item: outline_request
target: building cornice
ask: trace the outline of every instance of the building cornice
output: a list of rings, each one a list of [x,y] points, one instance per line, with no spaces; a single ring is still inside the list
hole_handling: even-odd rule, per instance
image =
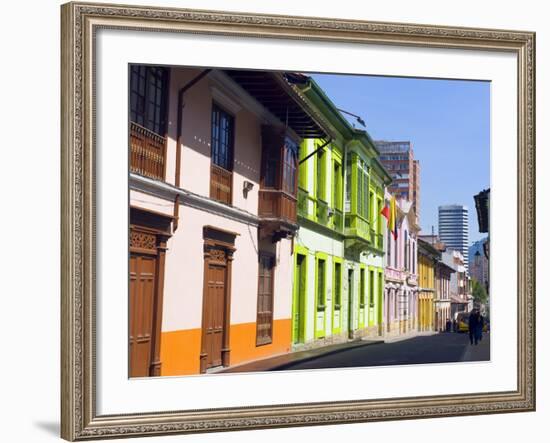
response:
[[[173,202],[175,197],[179,195],[180,204],[227,218],[242,223],[256,227],[259,225],[259,218],[253,214],[238,208],[221,203],[204,196],[199,195],[167,183],[151,179],[140,175],[131,173],[129,177],[129,186],[131,190],[139,191],[147,194]]]
[[[220,70],[211,70],[208,77],[211,82],[211,90],[214,98],[220,100],[224,103],[224,98],[232,100],[235,104],[235,106],[239,106],[255,115],[264,124],[268,124],[280,128],[285,129],[291,137],[298,143],[301,139],[293,129],[289,128],[273,114],[226,74]]]

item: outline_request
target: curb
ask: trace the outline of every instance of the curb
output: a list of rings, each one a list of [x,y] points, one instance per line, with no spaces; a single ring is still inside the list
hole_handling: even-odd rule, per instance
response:
[[[277,365],[266,370],[271,371],[283,370],[292,366],[297,363],[303,363],[307,362],[312,361],[320,357],[324,357],[330,355],[332,355],[352,349],[370,346],[370,345],[383,344],[385,340],[368,340],[370,341],[359,342],[356,344],[325,352],[315,356],[305,357],[302,359],[298,359],[294,361]]]

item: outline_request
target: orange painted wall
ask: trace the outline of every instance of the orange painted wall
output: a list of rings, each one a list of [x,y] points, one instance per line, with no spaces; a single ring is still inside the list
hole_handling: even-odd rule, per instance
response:
[[[230,338],[230,347],[231,351],[230,358],[230,366],[282,353],[290,352],[291,344],[291,319],[280,319],[273,321],[273,340],[271,344],[256,346],[256,322],[231,325]]]
[[[291,351],[291,319],[281,319],[273,321],[273,343],[264,345],[256,346],[256,322],[231,325],[230,330],[230,366]],[[199,374],[200,370],[201,329],[193,329],[177,331],[163,332],[161,338],[161,376],[169,376]]]
[[[161,376],[168,376],[198,374],[200,371],[200,364],[199,360],[201,341],[201,328],[196,329],[162,332],[161,338],[161,350],[160,354],[161,362]]]

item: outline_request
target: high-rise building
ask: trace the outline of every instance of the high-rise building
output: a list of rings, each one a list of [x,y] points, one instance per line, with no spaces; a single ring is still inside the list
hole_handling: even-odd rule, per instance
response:
[[[414,159],[414,154],[412,145],[410,141],[375,141],[375,145],[380,153],[380,161],[392,177],[392,183],[387,190],[397,198],[412,201],[412,205],[418,221],[419,218],[420,200],[420,168],[419,161]]]
[[[461,252],[464,258],[464,266],[468,273],[468,245],[469,241],[468,220],[468,207],[456,204],[454,205],[447,205],[439,206],[438,211],[438,232],[440,240],[450,249]]]

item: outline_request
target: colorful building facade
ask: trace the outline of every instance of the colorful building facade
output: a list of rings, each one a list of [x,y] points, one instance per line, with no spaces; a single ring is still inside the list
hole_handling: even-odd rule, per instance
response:
[[[418,253],[417,238],[420,228],[416,223],[416,216],[412,203],[406,200],[398,200],[396,204],[397,226],[397,237],[387,228],[386,237],[386,246],[384,314],[384,331],[386,336],[393,336],[407,333],[416,329],[418,321],[417,315],[418,293],[418,265],[417,261]],[[390,204],[391,195],[386,193],[386,205]]]
[[[418,243],[419,288],[418,313],[418,331],[430,331],[434,330],[436,286],[436,280],[435,278],[437,262],[441,259],[441,252],[436,249],[433,245],[419,238]]]
[[[367,336],[379,336],[382,330],[384,246],[383,241],[384,222],[378,215],[382,208],[384,189],[391,179],[377,160],[378,153],[367,133],[353,128],[341,115],[334,105],[312,79],[303,75],[294,75],[293,82],[328,123],[328,138],[309,138],[300,145],[300,156],[298,200],[298,229],[294,245],[293,350],[319,346]]]
[[[308,109],[301,94],[290,86],[285,74],[245,71],[175,68],[134,65],[130,67],[130,292],[129,352],[130,376],[198,374],[289,351],[292,343],[293,238],[297,230],[297,165],[298,147],[307,137],[324,138],[327,133]],[[276,91],[276,101],[266,99],[264,90]]]
[[[452,321],[451,310],[451,292],[450,288],[451,282],[451,275],[456,271],[451,267],[440,260],[436,262],[435,273],[435,284],[436,288],[434,300],[434,331],[446,331],[447,327],[447,320]]]
[[[469,277],[465,268],[463,254],[459,251],[451,249],[448,249],[442,253],[442,261],[449,266],[454,269],[455,272],[451,274],[450,286],[451,298],[451,316],[453,320],[456,319],[457,314],[461,312],[468,312],[472,310],[473,306],[473,300],[470,289]]]

